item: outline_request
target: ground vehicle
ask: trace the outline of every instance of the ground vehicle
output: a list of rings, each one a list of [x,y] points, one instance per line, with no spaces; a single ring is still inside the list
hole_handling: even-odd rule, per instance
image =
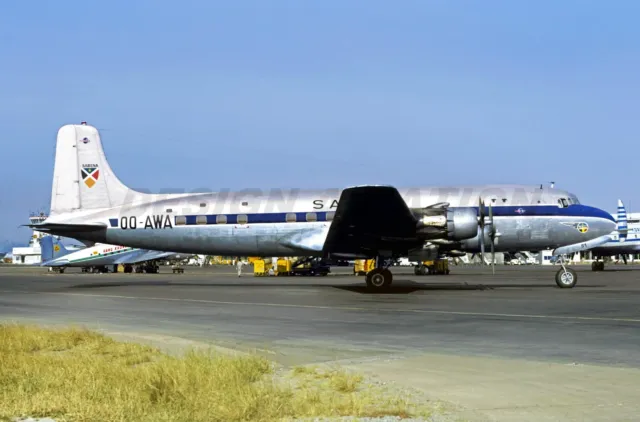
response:
[[[449,274],[449,261],[446,259],[438,259],[433,261],[424,261],[414,267],[414,271],[415,275],[445,274]]]

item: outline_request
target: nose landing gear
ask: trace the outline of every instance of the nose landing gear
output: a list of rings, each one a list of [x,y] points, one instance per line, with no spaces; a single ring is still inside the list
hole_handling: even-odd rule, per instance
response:
[[[562,268],[556,273],[555,280],[558,287],[563,288],[572,288],[576,285],[578,277],[576,271],[570,268],[567,268],[564,263],[564,257],[560,255],[560,263]]]

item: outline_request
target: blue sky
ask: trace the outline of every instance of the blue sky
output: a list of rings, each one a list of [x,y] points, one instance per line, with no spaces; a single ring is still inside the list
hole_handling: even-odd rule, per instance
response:
[[[556,186],[576,193],[583,202],[613,210],[621,197],[632,211],[640,211],[640,198],[635,187],[640,171],[632,159],[638,153],[640,96],[640,2],[550,1],[336,1],[132,1],[7,2],[0,6],[0,144],[0,242],[26,242],[29,231],[16,228],[27,221],[29,212],[48,207],[56,132],[61,125],[85,120],[101,129],[108,161],[125,184],[154,191],[257,187],[340,187],[363,183],[382,183],[403,186],[480,183],[545,183],[554,179]]]

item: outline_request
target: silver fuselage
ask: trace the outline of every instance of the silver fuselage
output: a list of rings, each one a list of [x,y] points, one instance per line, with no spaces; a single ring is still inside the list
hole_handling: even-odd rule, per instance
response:
[[[196,194],[167,194],[127,198],[126,206],[98,209],[79,210],[72,213],[52,215],[47,223],[104,223],[106,230],[90,233],[77,233],[74,237],[78,239],[156,250],[169,250],[183,253],[244,256],[277,256],[320,255],[341,190],[331,189],[312,191],[287,190],[227,192]],[[540,250],[581,242],[611,233],[615,228],[614,220],[609,214],[596,208],[580,205],[575,195],[561,190],[518,185],[490,185],[416,188],[398,189],[409,208],[418,208],[449,201],[451,207],[477,207],[479,197],[493,207],[495,224],[498,234],[495,244],[497,251]],[[479,236],[462,242],[463,251],[479,252]]]

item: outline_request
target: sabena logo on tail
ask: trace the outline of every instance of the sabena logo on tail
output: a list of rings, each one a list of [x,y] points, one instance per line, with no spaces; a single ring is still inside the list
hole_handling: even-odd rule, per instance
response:
[[[88,188],[92,188],[96,184],[98,180],[100,175],[99,166],[95,164],[86,164],[81,167],[81,174],[83,181]]]

